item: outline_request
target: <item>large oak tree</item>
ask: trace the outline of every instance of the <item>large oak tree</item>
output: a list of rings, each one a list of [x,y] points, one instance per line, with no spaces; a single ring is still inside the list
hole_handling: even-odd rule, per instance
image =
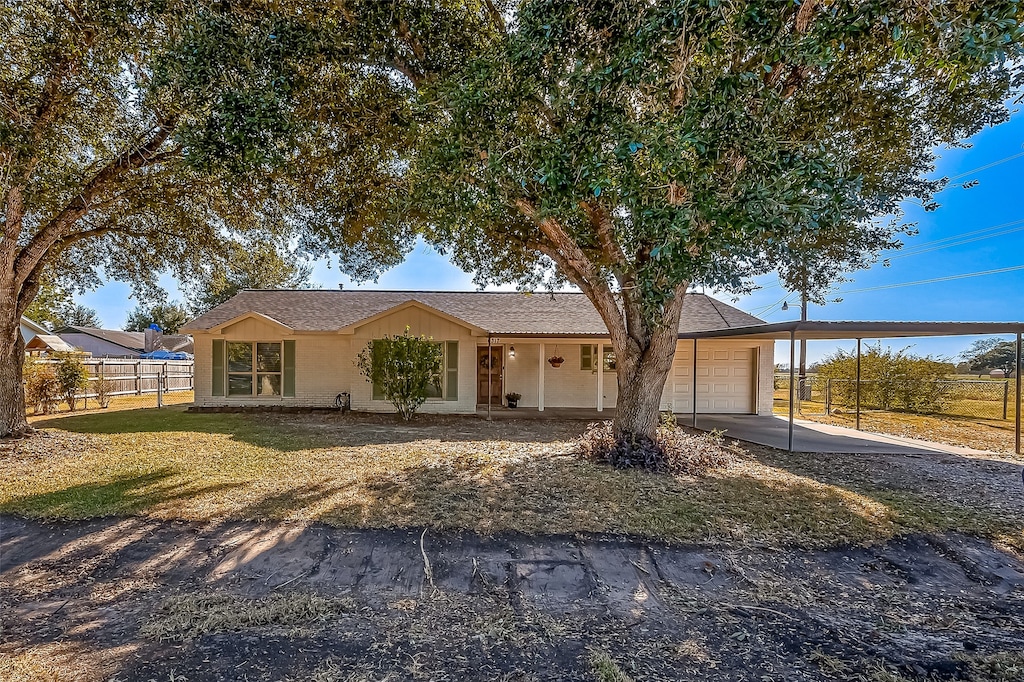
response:
[[[816,296],[844,270],[865,266],[880,249],[893,246],[900,231],[899,202],[911,196],[927,203],[942,183],[928,180],[937,145],[953,144],[1008,117],[1005,104],[1020,73],[1022,8],[1014,1],[844,0],[580,0],[528,0],[498,21],[502,34],[488,51],[427,94],[421,146],[408,178],[431,237],[483,283],[514,280],[530,286],[552,277],[570,281],[590,298],[607,326],[617,358],[618,394],[615,431],[621,438],[654,435],[661,394],[674,354],[678,323],[689,285],[739,289],[754,275],[776,270],[789,288]]]
[[[416,88],[460,62],[487,37],[487,4],[417,0],[332,2],[261,0],[210,2],[182,0],[21,0],[0,6],[0,435],[27,433],[22,383],[23,347],[18,321],[45,282],[75,288],[114,278],[132,282],[145,293],[155,293],[157,274],[169,270],[184,282],[205,276],[208,263],[230,259],[238,244],[266,242],[312,254],[332,253],[341,270],[366,278],[398,262],[413,240],[410,225],[381,219],[396,202],[401,185],[395,182],[408,147]]]

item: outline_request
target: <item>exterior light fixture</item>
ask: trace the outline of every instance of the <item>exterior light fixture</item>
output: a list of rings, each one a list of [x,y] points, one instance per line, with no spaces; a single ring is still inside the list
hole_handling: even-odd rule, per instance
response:
[[[515,357],[516,353],[514,345],[511,345],[509,349],[509,356],[513,358]]]
[[[781,310],[784,311],[788,311],[789,308],[788,301],[784,301]]]

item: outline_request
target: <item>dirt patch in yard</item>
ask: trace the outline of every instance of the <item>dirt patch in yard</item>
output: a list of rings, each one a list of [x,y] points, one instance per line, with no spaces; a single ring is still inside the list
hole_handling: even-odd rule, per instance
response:
[[[1019,680],[1024,667],[1024,562],[984,541],[956,534],[912,536],[874,547],[845,546],[827,550],[772,550],[700,545],[677,546],[603,535],[531,537],[515,534],[493,536],[416,530],[354,531],[312,523],[184,523],[141,518],[49,524],[2,516],[0,677],[6,680],[433,680],[954,680]]]

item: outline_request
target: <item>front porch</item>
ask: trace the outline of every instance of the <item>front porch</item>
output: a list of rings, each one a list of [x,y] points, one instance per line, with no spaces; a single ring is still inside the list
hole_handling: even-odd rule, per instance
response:
[[[616,413],[615,408],[607,408],[600,412],[592,408],[552,407],[548,407],[543,410],[533,407],[523,407],[511,408],[494,405],[490,411],[490,419],[495,420],[520,419],[543,420],[562,420],[601,421],[613,419]],[[486,404],[477,408],[477,416],[484,419],[488,418],[488,412]]]

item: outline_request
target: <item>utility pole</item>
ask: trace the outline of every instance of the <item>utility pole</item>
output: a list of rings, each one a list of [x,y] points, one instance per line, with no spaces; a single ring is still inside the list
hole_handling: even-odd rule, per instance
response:
[[[810,399],[809,391],[806,390],[806,363],[807,341],[805,338],[801,338],[800,343],[799,378],[799,399],[806,400]],[[807,322],[807,299],[806,292],[801,292],[801,322]]]

